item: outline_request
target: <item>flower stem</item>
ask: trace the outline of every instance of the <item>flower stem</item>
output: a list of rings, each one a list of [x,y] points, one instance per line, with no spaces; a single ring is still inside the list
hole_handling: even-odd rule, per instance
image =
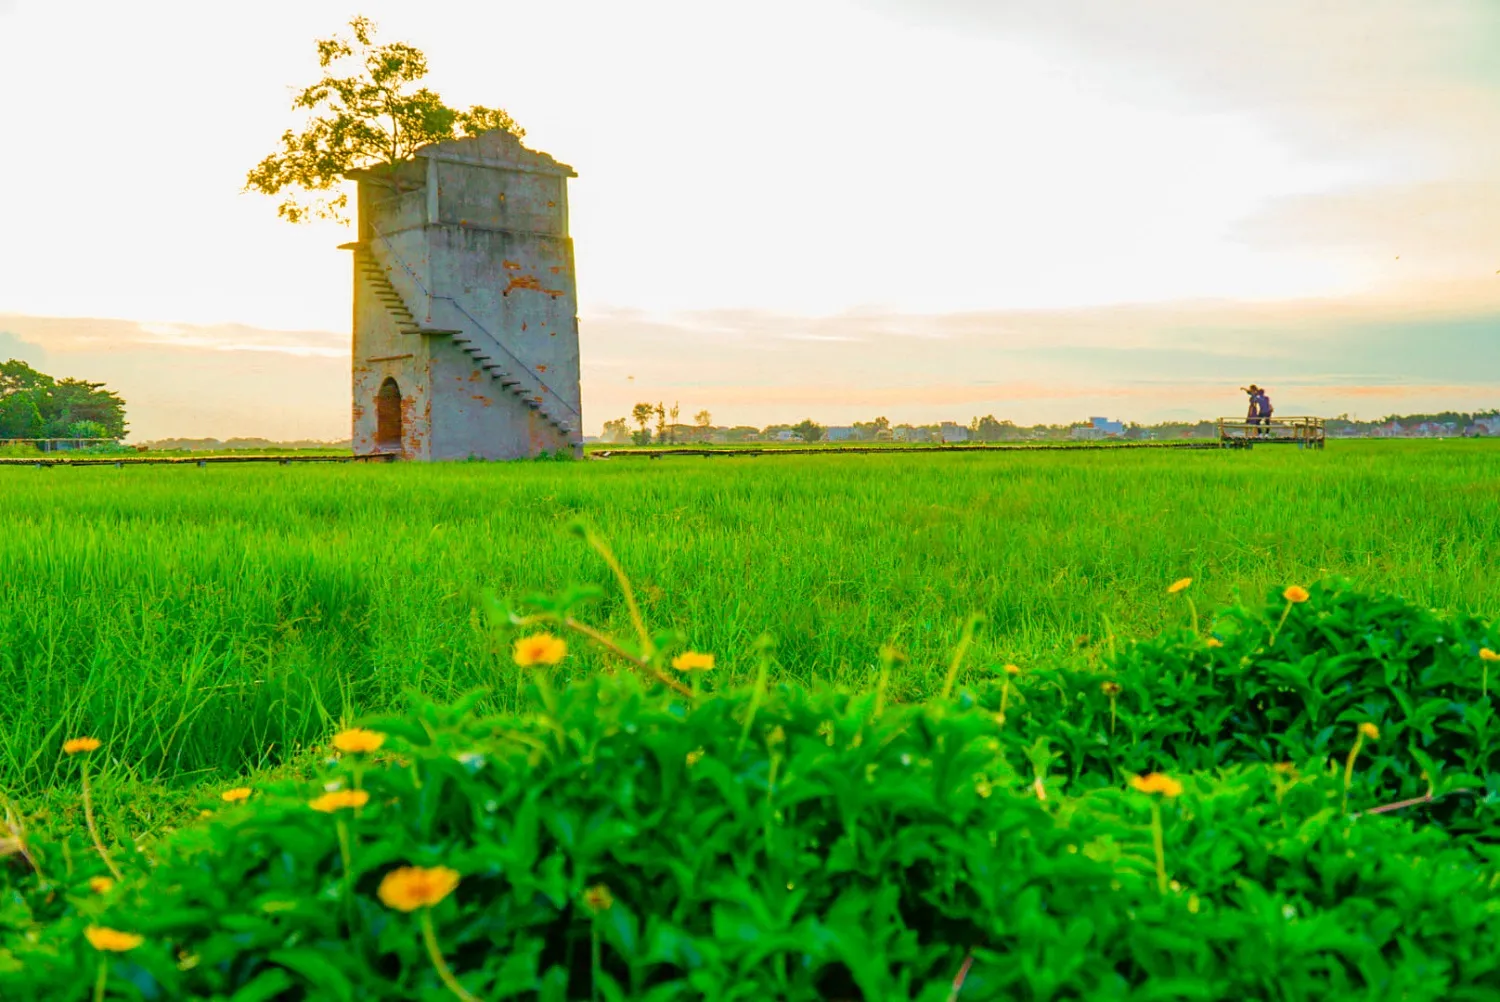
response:
[[[421,911],[420,921],[425,945],[439,977],[452,994],[465,1002],[480,1002],[477,998],[464,989],[458,982],[444,961],[431,919],[430,908],[424,907]]]
[[[774,806],[773,799],[776,789],[776,781],[780,757],[774,750],[770,755],[767,792],[766,791],[764,834],[766,856],[768,862],[775,858],[772,843],[772,830],[774,818]]]
[[[1289,600],[1276,626],[1273,630],[1269,641],[1267,645],[1267,649],[1273,647],[1281,629],[1284,625],[1293,607],[1294,603]]]
[[[654,648],[630,582],[623,569],[606,543],[591,530],[585,530],[586,538],[590,546],[598,552],[616,578],[624,594],[631,619],[640,638],[643,658],[649,659],[654,652]]]
[[[108,973],[108,959],[101,954],[98,974],[95,985],[93,998],[95,1002],[105,1002]]]
[[[769,658],[762,648],[756,679],[752,693],[749,707],[736,748],[735,754],[737,759],[743,749],[746,742],[764,694],[769,668]],[[880,697],[877,695],[877,706]]]
[[[602,965],[601,945],[598,929],[598,922],[597,917],[591,923],[591,989],[590,996],[591,1002],[597,1002],[599,994],[599,987]]]
[[[872,718],[878,720],[883,712],[886,701],[886,695],[891,675],[900,657],[893,647],[884,644],[880,650],[881,667],[877,681]]]
[[[82,773],[82,788],[83,802],[86,824],[98,852],[112,874],[117,881],[124,879],[122,873],[110,857],[98,832],[93,813],[91,795],[91,790],[87,766],[88,761],[85,757],[81,763]]]
[[[336,823],[343,870],[344,900],[347,926],[351,937],[355,935],[354,902],[354,893],[352,869],[352,852],[350,831],[347,822],[340,817]]]
[[[967,620],[956,648],[947,674],[941,696],[942,700],[946,701],[950,695],[957,678],[963,658],[972,643],[975,630],[982,617],[977,613],[973,613]]]
[[[1165,896],[1168,889],[1168,882],[1165,859],[1163,823],[1159,804],[1154,797],[1151,803],[1153,840],[1154,844],[1159,893]]]
[[[629,662],[637,669],[649,673],[657,680],[682,695],[691,697],[691,690],[653,666],[647,658],[633,655],[608,636],[570,617],[565,617],[560,621],[562,626],[577,632],[599,644],[617,656]]]
[[[1192,631],[1195,636],[1199,633],[1199,620],[1195,605],[1191,597],[1187,597],[1186,601],[1189,607],[1191,618]]]
[[[1347,808],[1353,770],[1356,759],[1361,749],[1364,738],[1363,732],[1358,732],[1353,746],[1347,759],[1343,785],[1343,797],[1341,809],[1341,813],[1347,813]]]

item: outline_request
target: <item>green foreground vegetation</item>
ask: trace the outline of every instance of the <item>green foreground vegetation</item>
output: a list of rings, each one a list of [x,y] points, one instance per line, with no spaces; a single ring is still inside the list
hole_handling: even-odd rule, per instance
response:
[[[1500,993],[1493,803],[1500,794],[1500,736],[1489,695],[1499,586],[1488,559],[1500,530],[1500,448],[1481,442],[1334,444],[1324,452],[1136,452],[818,457],[506,465],[0,470],[0,672],[13,695],[0,712],[0,784],[12,800],[8,866],[0,866],[0,997],[17,998],[617,998],[949,999],[1013,998],[1484,999]],[[450,867],[457,883],[407,912],[388,884],[401,866]],[[645,643],[603,558],[569,527],[581,520],[610,542],[658,639]],[[516,665],[512,645],[544,628],[569,642],[557,667]],[[384,735],[379,751],[329,756],[329,737],[356,722]],[[603,631],[637,666],[554,621],[564,614]],[[711,671],[678,674],[669,661],[685,648],[715,655]],[[86,767],[101,852],[79,808]],[[326,811],[308,805],[328,790],[360,798]],[[128,931],[114,953],[84,930]],[[69,756],[62,742],[85,734],[101,747]],[[1281,598],[1290,584],[1308,586],[1309,602]]]

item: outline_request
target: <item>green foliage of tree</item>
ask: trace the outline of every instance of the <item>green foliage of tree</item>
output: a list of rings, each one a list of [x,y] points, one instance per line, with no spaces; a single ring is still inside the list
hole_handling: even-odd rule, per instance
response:
[[[117,394],[104,388],[106,384],[73,379],[63,379],[56,383],[51,396],[51,410],[47,422],[47,437],[80,437],[123,438],[126,428],[124,400]],[[104,434],[82,436],[74,431],[80,424]]]
[[[42,438],[43,419],[32,394],[27,391],[0,395],[0,439],[31,438]]]
[[[646,402],[639,402],[632,408],[631,417],[639,426],[639,430],[632,434],[632,439],[636,445],[650,444],[651,438],[650,422],[656,417],[656,406]]]
[[[0,438],[123,438],[126,432],[125,401],[115,392],[105,389],[105,384],[70,378],[58,379],[36,370],[24,362],[13,359],[0,364]],[[90,433],[79,434],[80,427]]]
[[[981,418],[977,417],[972,420],[969,426],[972,438],[979,441],[990,442],[1019,437],[1020,432],[1011,421],[999,421],[991,414]]]
[[[406,43],[375,44],[375,23],[359,15],[350,21],[352,38],[335,37],[316,41],[322,78],[299,92],[293,99],[293,110],[307,112],[307,123],[301,132],[286,131],[281,138],[281,149],[267,157],[248,173],[245,189],[283,197],[277,215],[295,224],[318,218],[347,221],[348,192],[338,190],[347,171],[399,165],[425,144],[501,129],[521,138],[525,133],[505,110],[475,105],[465,112],[447,106],[436,92],[416,85],[429,71],[424,53]],[[385,182],[396,188],[394,170]]]
[[[628,427],[626,418],[622,417],[617,419],[604,421],[602,439],[613,444],[622,444],[631,440],[631,434]]]
[[[54,378],[36,370],[24,361],[12,359],[0,364],[0,396],[22,391],[48,391],[57,383]]]
[[[792,426],[792,430],[799,434],[805,442],[816,442],[822,440],[825,430],[824,426],[817,424],[808,418]]]
[[[67,437],[78,439],[101,439],[110,437],[107,428],[99,422],[88,420],[74,421],[67,429]]]

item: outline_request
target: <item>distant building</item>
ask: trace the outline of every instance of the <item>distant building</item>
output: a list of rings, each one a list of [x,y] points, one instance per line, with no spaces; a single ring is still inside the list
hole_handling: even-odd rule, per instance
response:
[[[1090,417],[1088,426],[1072,428],[1070,434],[1072,438],[1080,440],[1091,440],[1122,437],[1126,431],[1122,422],[1109,420],[1103,417]]]
[[[787,429],[783,429],[776,432],[774,441],[783,442],[801,442],[805,440],[800,433]]]
[[[851,426],[828,426],[825,432],[824,439],[829,442],[857,441],[859,437],[858,431]]]
[[[1487,417],[1483,418],[1477,418],[1465,428],[1463,434],[1467,437],[1483,437],[1500,435],[1500,417]]]
[[[939,431],[943,443],[952,443],[967,442],[969,438],[969,428],[950,422],[942,422]]]

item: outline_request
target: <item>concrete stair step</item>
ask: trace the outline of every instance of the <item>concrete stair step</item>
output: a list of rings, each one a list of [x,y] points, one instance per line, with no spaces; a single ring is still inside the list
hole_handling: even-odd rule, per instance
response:
[[[554,416],[545,405],[545,397],[535,393],[532,383],[508,371],[505,365],[484,353],[484,349],[464,330],[431,328],[423,325],[411,312],[399,290],[390,282],[390,269],[371,256],[368,248],[357,243],[344,246],[359,252],[356,257],[356,269],[373,287],[374,298],[392,315],[401,333],[434,336],[448,335],[486,374],[530,409],[537,412],[573,445],[581,444],[581,436],[565,421]]]

